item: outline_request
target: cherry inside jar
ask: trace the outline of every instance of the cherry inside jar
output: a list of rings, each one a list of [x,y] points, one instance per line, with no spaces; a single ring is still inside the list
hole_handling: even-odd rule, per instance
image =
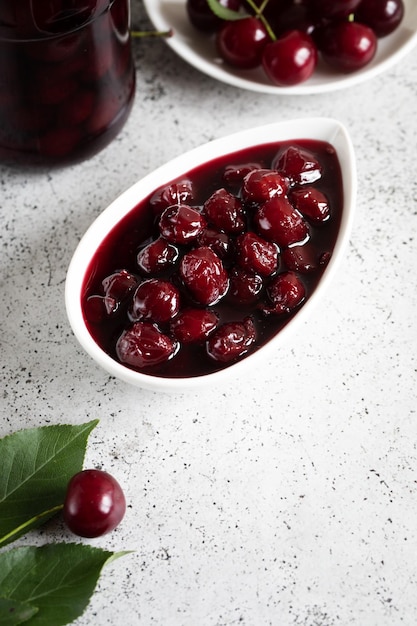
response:
[[[343,191],[341,170],[335,148],[327,142],[301,139],[256,146],[226,155],[197,167],[158,189],[129,212],[107,236],[93,257],[84,280],[81,303],[85,322],[93,338],[106,353],[129,368],[151,375],[174,378],[201,376],[220,370],[251,354],[280,331],[313,293],[332,255],[339,231],[343,207]]]
[[[135,72],[131,53],[129,0],[16,0],[0,5],[0,161],[25,165],[58,165],[76,162],[90,157],[106,146],[120,131],[128,116],[133,102],[135,89]]]

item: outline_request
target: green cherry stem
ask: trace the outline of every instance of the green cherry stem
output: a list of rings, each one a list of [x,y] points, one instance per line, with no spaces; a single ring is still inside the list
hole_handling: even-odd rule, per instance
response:
[[[131,31],[131,36],[134,38],[157,37],[171,37],[173,34],[173,30],[171,29],[167,31]]]
[[[59,504],[52,508],[42,512],[26,521],[22,524],[18,526],[2,537],[0,537],[0,548],[4,545],[13,541],[13,538],[19,536],[24,533],[26,529],[29,529],[45,518],[51,517],[56,513],[63,509],[63,504]]]
[[[263,0],[262,4],[258,7],[253,0],[245,0],[250,7],[255,13],[256,15],[264,25],[267,32],[272,41],[276,41],[276,37],[269,23],[265,17],[263,12],[269,1],[270,0]]]

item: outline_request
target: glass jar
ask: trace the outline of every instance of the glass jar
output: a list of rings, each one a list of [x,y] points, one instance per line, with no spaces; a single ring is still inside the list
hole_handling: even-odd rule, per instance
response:
[[[0,0],[0,161],[29,165],[60,164],[80,161],[93,155],[106,146],[118,133],[127,119],[133,102],[135,90],[135,71],[131,51],[130,24],[130,0]]]

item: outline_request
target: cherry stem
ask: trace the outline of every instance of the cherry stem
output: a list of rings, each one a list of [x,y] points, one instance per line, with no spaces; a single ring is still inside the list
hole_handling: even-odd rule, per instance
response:
[[[276,37],[270,25],[267,20],[263,14],[265,8],[269,2],[269,0],[263,0],[262,4],[258,7],[253,0],[245,0],[250,7],[255,13],[256,15],[264,25],[267,32],[272,41],[276,41]]]
[[[173,34],[173,30],[171,29],[167,31],[131,31],[131,36],[135,38],[156,37],[171,37]]]
[[[63,509],[63,504],[59,504],[51,508],[36,515],[12,530],[8,533],[2,537],[0,537],[0,547],[12,541],[16,538],[22,534],[28,529],[28,530],[39,523],[45,518],[51,517],[56,513]]]

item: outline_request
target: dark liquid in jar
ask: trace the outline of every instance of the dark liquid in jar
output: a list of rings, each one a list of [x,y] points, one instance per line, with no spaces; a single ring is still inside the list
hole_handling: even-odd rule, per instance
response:
[[[55,0],[51,2],[36,2],[13,0],[13,8],[0,7],[0,161],[28,165],[56,165],[79,161],[93,155],[106,146],[120,131],[128,116],[133,102],[135,87],[135,73],[131,53],[128,0],[114,0],[111,4],[94,0]]]

